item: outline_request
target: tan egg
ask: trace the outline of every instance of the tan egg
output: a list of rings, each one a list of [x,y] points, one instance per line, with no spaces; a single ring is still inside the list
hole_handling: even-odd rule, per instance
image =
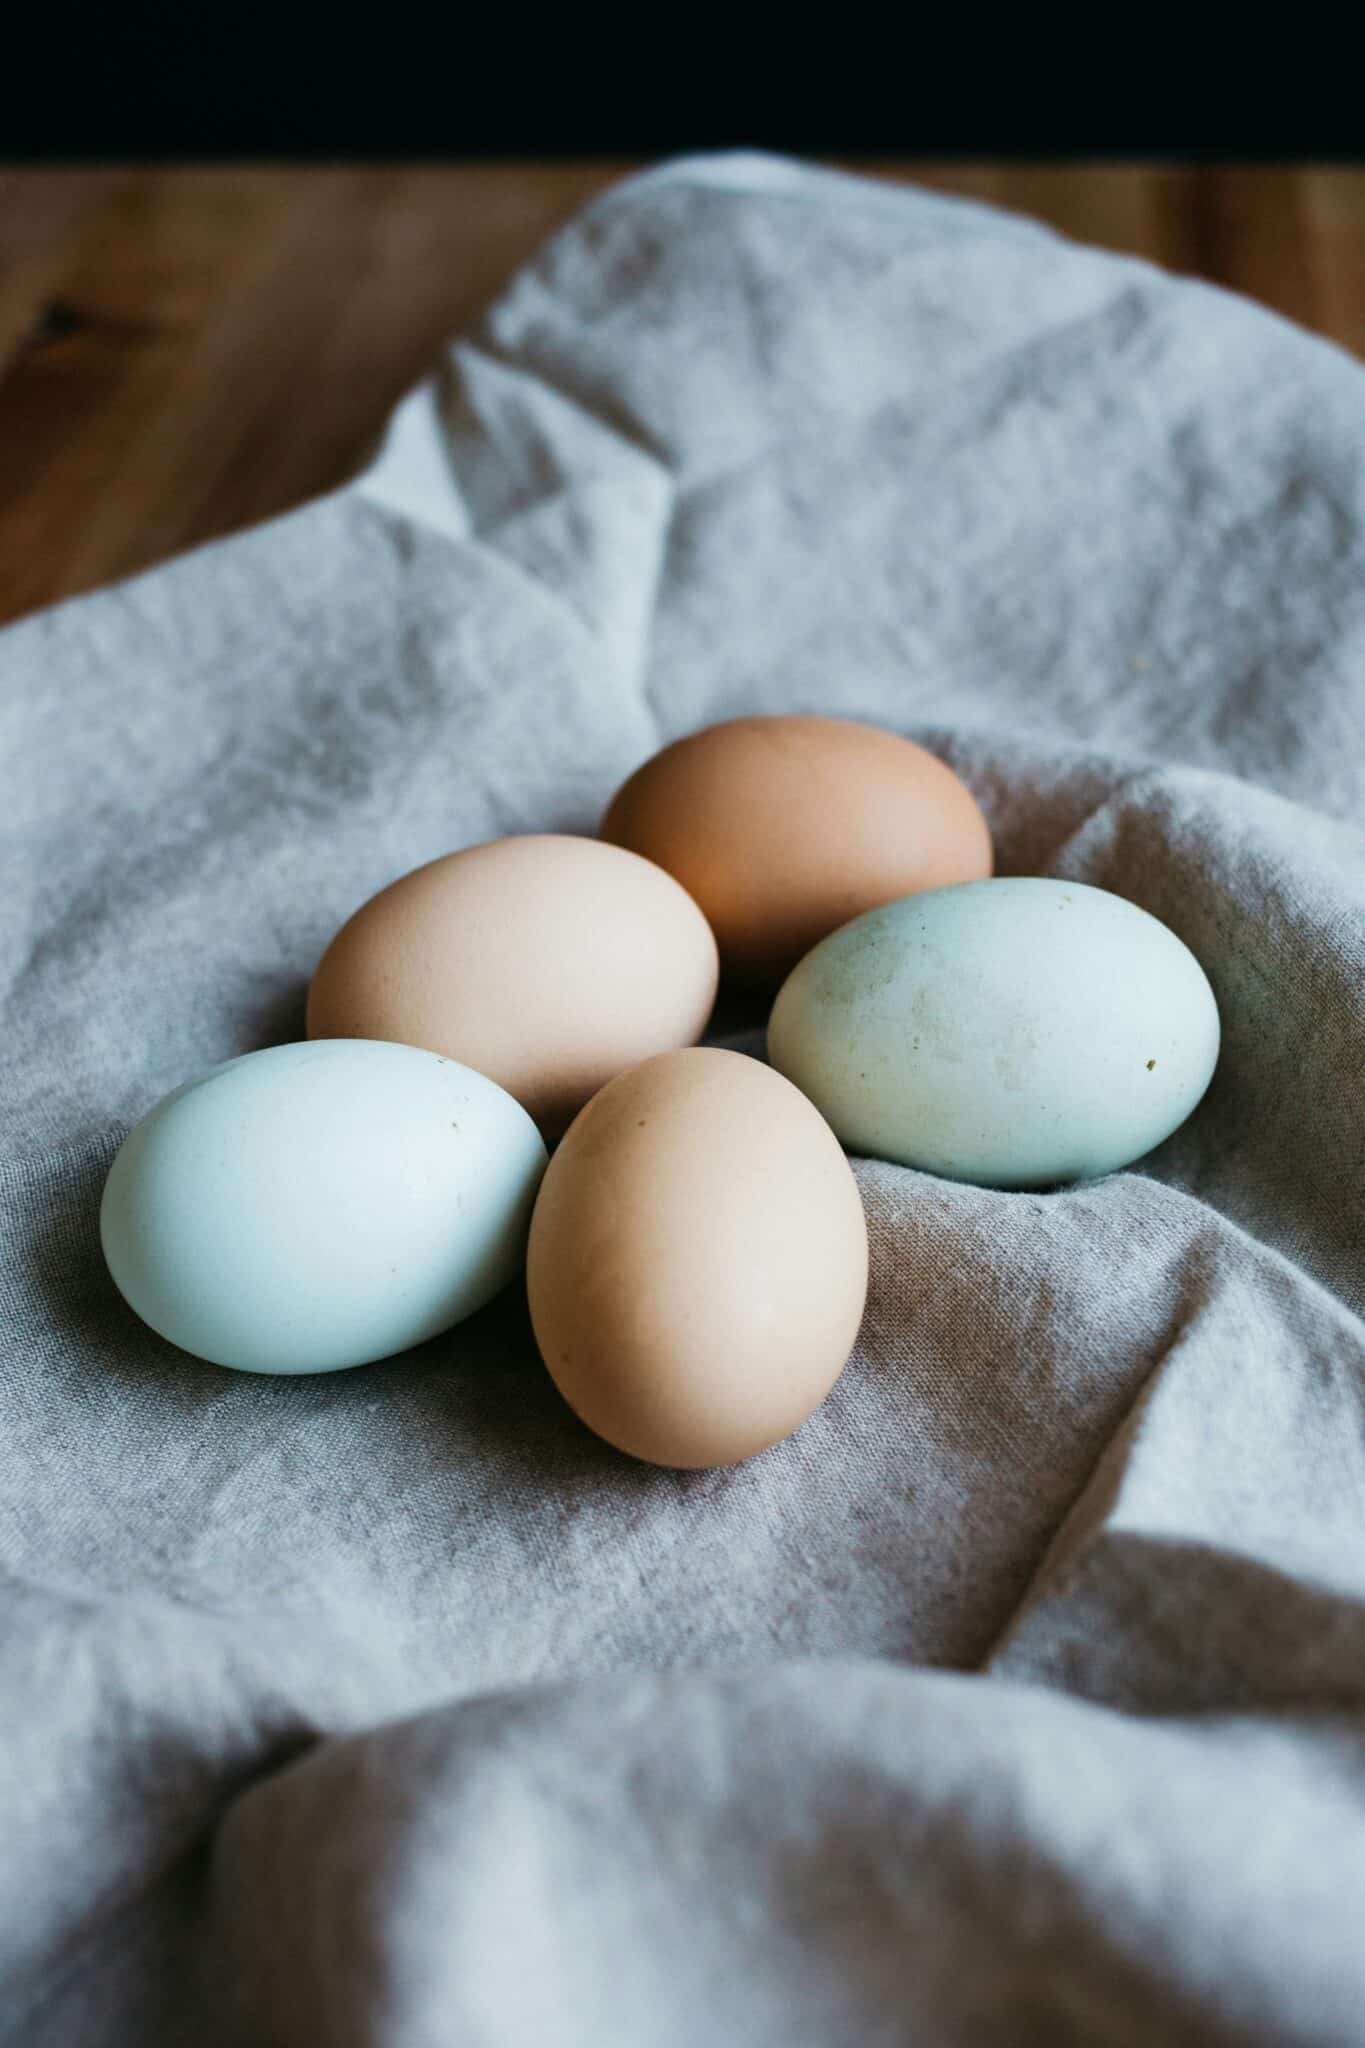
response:
[[[314,975],[307,1006],[308,1037],[393,1040],[441,1053],[497,1081],[552,1135],[612,1076],[657,1052],[693,1043],[706,1028],[719,975],[715,940],[698,907],[675,880],[644,858],[592,839],[537,834],[488,842],[441,858],[402,877],[358,909],[329,945]]]
[[[608,806],[601,836],[657,862],[686,887],[713,924],[725,972],[748,980],[775,981],[826,934],[864,911],[923,889],[990,876],[993,856],[987,823],[967,786],[935,756],[900,736],[869,726],[818,716],[744,717],[704,729],[670,745],[635,772]]]
[[[854,1345],[866,1297],[869,1252],[862,1206],[850,1166],[828,1125],[802,1094],[770,1068],[737,1052],[697,1047],[662,1055],[618,1077],[583,1109],[548,1166],[533,1216],[528,1255],[529,1301],[536,1338],[551,1377],[579,1418],[608,1442],[639,1459],[669,1467],[698,1468],[737,1462],[786,1437],[821,1403]]]

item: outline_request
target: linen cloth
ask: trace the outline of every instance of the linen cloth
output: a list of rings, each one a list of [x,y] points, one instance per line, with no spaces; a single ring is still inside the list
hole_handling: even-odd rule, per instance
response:
[[[369,475],[296,513],[0,634],[1,1064],[0,2039],[30,2048],[505,2048],[875,2048],[875,2044],[1360,2043],[1365,2026],[1365,367],[1252,305],[976,206],[746,156],[681,162],[610,191],[547,246],[403,410]],[[577,1426],[539,1366],[517,1289],[465,1326],[391,1363],[306,1381],[255,1379],[188,1360],[136,1322],[107,1279],[96,1239],[101,1180],[127,1128],[163,1091],[219,1059],[301,1033],[305,982],[333,928],[394,875],[457,846],[513,831],[591,830],[617,782],[660,743],[727,714],[801,709],[875,721],[921,739],[961,772],[988,811],[1002,871],[1061,875],[1115,890],[1166,920],[1205,964],[1222,1009],[1225,1049],[1211,1092],[1187,1127],[1130,1172],[1048,1194],[999,1193],[858,1161],[874,1256],[862,1339],[832,1397],[792,1440],[738,1469],[681,1475],[629,1463]]]

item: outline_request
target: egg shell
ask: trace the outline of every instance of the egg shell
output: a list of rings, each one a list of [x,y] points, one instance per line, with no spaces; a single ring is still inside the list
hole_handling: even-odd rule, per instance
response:
[[[768,1052],[775,1066],[810,1096],[851,1150],[954,1178],[1007,1188],[1051,1185],[1101,1175],[1140,1157],[1178,1128],[1204,1095],[1217,1061],[1221,1028],[1214,993],[1195,955],[1163,923],[1124,899],[1089,885],[1045,878],[1000,878],[920,894],[862,916],[822,942],[794,970],[779,993],[769,1023]]]
[[[591,1429],[626,1453],[663,1466],[697,1468],[739,1461],[787,1436],[826,1397],[855,1342],[867,1290],[867,1234],[857,1185],[833,1133],[807,1100],[771,1069],[739,1053],[699,1047],[654,1058],[613,1081],[580,1114],[552,1160],[537,1201],[528,1250],[528,1288],[534,1329],[547,1369],[569,1404]]]
[[[558,1134],[594,1091],[625,1068],[660,1051],[694,1043],[706,1026],[717,990],[716,942],[700,910],[683,888],[658,866],[627,851],[586,838],[549,834],[505,838],[453,853],[403,876],[363,905],[333,939],[314,975],[306,1010],[308,1036],[391,1039],[437,1051],[491,1077],[519,1101],[549,1135]]]
[[[867,909],[917,890],[990,875],[993,857],[987,823],[967,786],[938,758],[902,736],[859,723],[811,715],[749,716],[709,727],[673,743],[639,768],[612,800],[601,827],[604,838],[652,859],[680,881],[700,905],[717,935],[724,971],[740,981],[773,984],[823,936]]]
[[[231,1060],[166,1096],[134,1127],[117,1155],[104,1188],[100,1222],[105,1257],[115,1283],[134,1311],[164,1338],[218,1365],[271,1374],[315,1373],[360,1365],[431,1338],[476,1310],[519,1269],[546,1151],[532,1121],[513,1099],[486,1078],[432,1053],[394,1044],[347,1040],[280,1046]]]

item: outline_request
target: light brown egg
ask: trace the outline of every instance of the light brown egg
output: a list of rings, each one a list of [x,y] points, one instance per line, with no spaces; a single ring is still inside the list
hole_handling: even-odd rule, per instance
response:
[[[528,1288],[534,1332],[552,1379],[580,1418],[608,1442],[639,1459],[669,1467],[698,1468],[737,1462],[786,1437],[820,1404],[839,1375],[857,1335],[867,1289],[868,1253],[864,1214],[850,1166],[827,1124],[802,1094],[770,1068],[737,1052],[697,1048],[661,1055],[618,1077],[584,1108],[548,1166],[533,1215],[528,1256]]]
[[[307,1036],[394,1040],[444,1054],[499,1082],[552,1135],[561,1129],[611,1076],[660,1051],[691,1044],[702,1034],[714,1000],[718,970],[715,940],[700,910],[680,885],[649,860],[593,839],[537,834],[489,842],[441,858],[402,877],[359,908],[330,944],[314,975],[307,1006]]]
[[[987,823],[966,785],[934,755],[900,736],[869,726],[818,716],[743,717],[684,737],[644,763],[617,793],[603,820],[602,837],[654,860],[680,881],[704,910],[717,936],[724,971],[746,980],[774,982],[827,933],[865,911],[916,891],[991,875],[992,851]]]

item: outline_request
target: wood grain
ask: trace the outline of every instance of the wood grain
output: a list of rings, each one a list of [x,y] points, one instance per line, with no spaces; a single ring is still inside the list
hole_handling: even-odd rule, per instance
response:
[[[552,164],[0,172],[0,620],[127,573],[194,543],[273,514],[338,483],[363,458],[397,398],[549,230],[629,165],[588,161]],[[1126,251],[1240,290],[1365,355],[1365,170],[1307,166],[1281,169],[896,163],[857,166],[1034,214],[1075,238]]]

